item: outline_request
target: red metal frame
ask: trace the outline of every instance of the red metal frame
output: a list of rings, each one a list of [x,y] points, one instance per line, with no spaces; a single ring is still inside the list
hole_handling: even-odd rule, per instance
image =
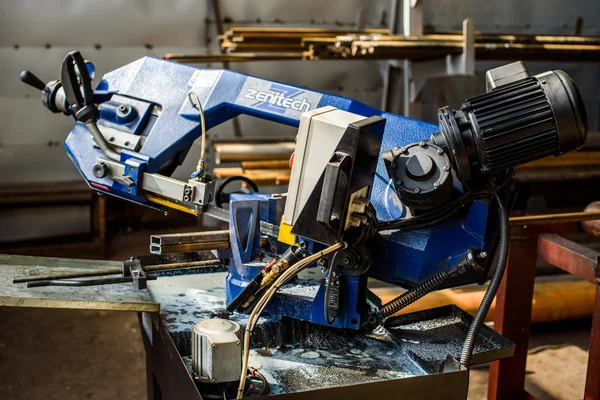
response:
[[[496,400],[511,399],[526,399],[532,397],[524,390],[526,362],[530,329],[535,267],[537,257],[571,274],[596,285],[596,298],[590,338],[589,355],[584,398],[588,400],[600,400],[600,269],[598,265],[600,258],[600,253],[562,237],[556,233],[576,230],[576,226],[571,223],[517,227],[512,229],[511,244],[507,269],[496,299],[495,330],[516,344],[515,356],[492,363],[490,368],[488,398]]]

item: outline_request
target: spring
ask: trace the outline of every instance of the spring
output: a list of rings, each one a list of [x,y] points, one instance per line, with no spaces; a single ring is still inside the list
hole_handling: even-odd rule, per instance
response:
[[[382,306],[378,313],[379,319],[385,319],[418,300],[427,294],[435,290],[443,284],[451,275],[446,271],[441,271],[432,277],[426,280],[412,289],[406,292],[387,303]]]

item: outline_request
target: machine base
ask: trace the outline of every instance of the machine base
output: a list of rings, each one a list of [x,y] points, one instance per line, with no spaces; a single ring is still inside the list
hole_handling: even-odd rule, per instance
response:
[[[449,355],[457,359],[472,317],[455,306],[446,306],[389,319],[384,335],[366,335],[355,331],[330,328],[294,320],[280,322],[262,318],[253,337],[250,365],[259,369],[270,383],[270,395],[294,398],[307,395],[315,399],[342,396],[346,398],[371,398],[377,396],[386,397],[393,393],[403,393],[406,398],[466,398],[468,383],[468,370],[460,369],[456,371],[440,373],[440,367]],[[225,307],[224,283],[226,272],[216,272],[189,276],[164,277],[148,285],[155,301],[161,304],[160,318],[140,318],[148,360],[149,398],[212,398],[196,384],[191,374],[190,347],[191,328],[199,320],[212,317]],[[513,344],[484,325],[476,345],[472,362],[479,364],[511,356],[514,350]],[[246,315],[234,314],[231,319],[245,326]]]

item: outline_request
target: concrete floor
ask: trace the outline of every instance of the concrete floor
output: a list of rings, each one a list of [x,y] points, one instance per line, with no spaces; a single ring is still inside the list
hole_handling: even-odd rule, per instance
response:
[[[64,310],[0,308],[0,399],[59,399],[63,400],[96,399],[144,399],[146,395],[145,378],[145,356],[135,313]],[[562,399],[569,400],[582,398],[590,321],[574,322],[539,325],[532,328],[531,352],[528,364],[528,389],[539,399]],[[487,391],[487,368],[478,368],[471,371],[469,400],[485,399]],[[119,249],[131,249],[136,246],[147,248],[147,237],[142,234],[124,239],[118,237]],[[126,259],[120,252],[113,252],[110,259]]]

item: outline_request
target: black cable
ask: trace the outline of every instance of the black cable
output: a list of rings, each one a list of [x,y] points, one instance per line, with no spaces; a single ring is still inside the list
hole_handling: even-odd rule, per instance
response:
[[[482,191],[470,192],[443,206],[432,211],[410,218],[404,218],[395,220],[379,222],[377,225],[377,231],[390,230],[411,229],[415,229],[415,227],[422,228],[437,224],[441,221],[448,219],[452,215],[459,211],[468,203],[477,199],[488,197],[494,193],[489,190],[480,190]]]
[[[244,176],[232,176],[223,180],[215,192],[215,203],[218,208],[223,208],[223,199],[220,198],[223,194],[223,189],[228,185],[233,182],[238,181],[242,181],[248,184],[248,185],[254,193],[258,193],[259,191],[257,184],[252,180]]]
[[[481,328],[502,280],[506,266],[507,261],[510,236],[508,214],[507,210],[503,205],[499,195],[495,193],[494,195],[498,206],[499,220],[500,238],[498,248],[498,256],[496,269],[476,314],[469,328],[462,350],[460,360],[461,365],[469,368],[475,344]]]
[[[257,379],[261,381],[261,391],[255,396],[262,396],[267,394],[269,390],[269,384],[267,380],[264,375],[260,373],[257,369],[251,367],[248,371],[248,375],[250,378],[248,381],[249,383],[252,378],[259,378]],[[250,385],[246,390],[245,394],[249,394],[250,390],[252,389],[252,385]],[[254,396],[250,396],[248,397],[252,397]]]

